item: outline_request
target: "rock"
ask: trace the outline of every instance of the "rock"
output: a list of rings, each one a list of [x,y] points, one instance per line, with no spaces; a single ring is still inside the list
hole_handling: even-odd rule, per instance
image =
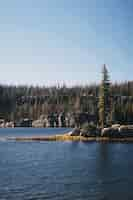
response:
[[[80,133],[80,136],[87,137],[91,136],[90,135],[90,133],[86,130],[82,129]]]
[[[95,130],[88,130],[82,129],[80,133],[80,136],[87,137],[94,137],[98,135],[97,132],[97,130],[93,131]]]
[[[72,130],[69,134],[71,136],[80,136],[80,129],[78,128],[76,128]]]
[[[14,122],[10,121],[11,122],[7,122],[5,125],[6,128],[14,128]]]
[[[133,137],[133,125],[123,125],[115,124],[117,125],[113,125],[112,127],[102,129],[101,134],[101,136],[114,137]]]
[[[102,129],[101,134],[101,136],[105,136],[109,137],[112,136],[110,137],[115,137],[119,136],[119,128],[115,127],[108,127],[110,128],[106,128]]]
[[[120,126],[120,124],[114,124],[110,127],[115,128],[119,128]]]
[[[133,136],[133,125],[123,125],[119,127],[119,132],[121,136]]]
[[[36,120],[32,122],[32,127],[37,128],[41,128],[45,127],[44,120],[39,120],[41,119],[37,120]]]
[[[119,127],[114,127],[113,129],[112,127],[111,136],[114,137],[119,137],[120,135],[119,131]]]
[[[103,128],[101,132],[101,136],[109,136],[111,132],[111,128]]]

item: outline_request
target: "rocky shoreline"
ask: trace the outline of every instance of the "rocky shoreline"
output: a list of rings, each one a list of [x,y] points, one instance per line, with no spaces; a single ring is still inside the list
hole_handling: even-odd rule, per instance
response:
[[[114,138],[113,136],[113,138],[109,137],[99,137],[101,136],[95,137],[94,136],[92,137],[76,136],[71,136],[67,134],[63,134],[65,135],[61,135],[47,136],[41,136],[25,137],[19,137],[11,138],[7,138],[8,140],[23,141],[78,141],[95,142],[133,142],[133,137],[118,137]]]
[[[110,127],[101,129],[97,129],[92,126],[86,127],[83,129],[78,128],[74,128],[73,130],[68,133],[67,133],[60,135],[59,134],[46,136],[32,136],[14,137],[9,137],[5,138],[8,140],[23,141],[83,141],[94,142],[92,141],[101,142],[133,142],[133,125],[121,125],[115,124]]]

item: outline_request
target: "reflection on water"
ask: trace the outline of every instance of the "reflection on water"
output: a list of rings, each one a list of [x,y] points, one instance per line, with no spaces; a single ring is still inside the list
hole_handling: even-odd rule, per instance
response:
[[[122,199],[120,200],[133,199],[133,192],[132,188],[133,180],[133,161],[132,157],[133,153],[133,144],[107,143],[99,143],[93,142],[89,143],[85,142],[68,142],[24,142],[20,143],[14,142],[0,142],[0,199],[13,200],[26,200],[37,199],[42,200],[46,199],[57,200],[70,200],[68,199],[79,200],[85,199],[94,200],[101,200],[105,199],[109,200]]]

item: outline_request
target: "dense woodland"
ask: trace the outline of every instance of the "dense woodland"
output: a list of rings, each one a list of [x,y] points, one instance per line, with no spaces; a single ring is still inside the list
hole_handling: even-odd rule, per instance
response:
[[[82,87],[84,86],[66,87],[64,84],[63,86],[49,87],[16,86],[0,85],[0,118],[3,118],[8,121],[11,120],[16,121],[25,118],[29,118],[33,120],[38,119],[42,115],[47,116],[52,113],[59,113],[64,112],[65,114],[80,113],[88,113],[92,115],[98,116],[98,109],[99,89],[99,85],[93,85]],[[110,86],[111,90],[110,89],[111,103],[111,118],[112,122],[119,123],[128,123],[128,124],[133,122],[133,81],[129,81],[131,82],[115,83]]]

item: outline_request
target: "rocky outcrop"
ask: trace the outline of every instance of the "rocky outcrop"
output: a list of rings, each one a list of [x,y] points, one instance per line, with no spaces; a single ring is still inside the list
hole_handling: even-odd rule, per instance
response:
[[[32,122],[32,127],[37,128],[42,128],[47,126],[47,124],[46,120],[43,120],[39,119]]]
[[[101,136],[113,137],[117,137],[119,134],[119,128],[115,127],[110,127],[108,128],[103,128],[101,132]]]
[[[110,127],[115,128],[119,128],[120,126],[120,124],[114,124]]]
[[[73,129],[69,134],[68,132],[68,135],[73,136],[80,136],[80,129],[78,128]]]
[[[80,136],[87,137],[91,136],[90,135],[90,134],[87,130],[81,129],[80,134]]]
[[[81,128],[83,129],[76,128],[71,131],[68,135],[70,136],[74,136],[91,137],[100,137],[98,136],[113,138],[118,138],[133,137],[133,125],[123,125],[115,124],[110,127],[101,129],[95,128],[97,129],[89,128]]]
[[[14,128],[14,122],[10,121],[11,122],[7,122],[5,125],[6,128]]]
[[[111,127],[102,129],[101,134],[101,136],[114,137],[131,137],[129,136],[133,137],[133,125],[114,125]]]
[[[129,136],[127,137],[132,136],[133,138],[133,125],[122,125],[121,127],[120,125],[119,132],[121,136],[127,136]]]
[[[96,130],[89,130],[81,129],[80,134],[80,136],[87,137],[94,137],[98,135],[98,131]]]
[[[111,133],[111,128],[103,128],[101,132],[101,136],[109,136]]]
[[[36,128],[40,128],[44,127],[44,125],[42,121],[40,120],[36,120],[32,122],[32,127]]]

